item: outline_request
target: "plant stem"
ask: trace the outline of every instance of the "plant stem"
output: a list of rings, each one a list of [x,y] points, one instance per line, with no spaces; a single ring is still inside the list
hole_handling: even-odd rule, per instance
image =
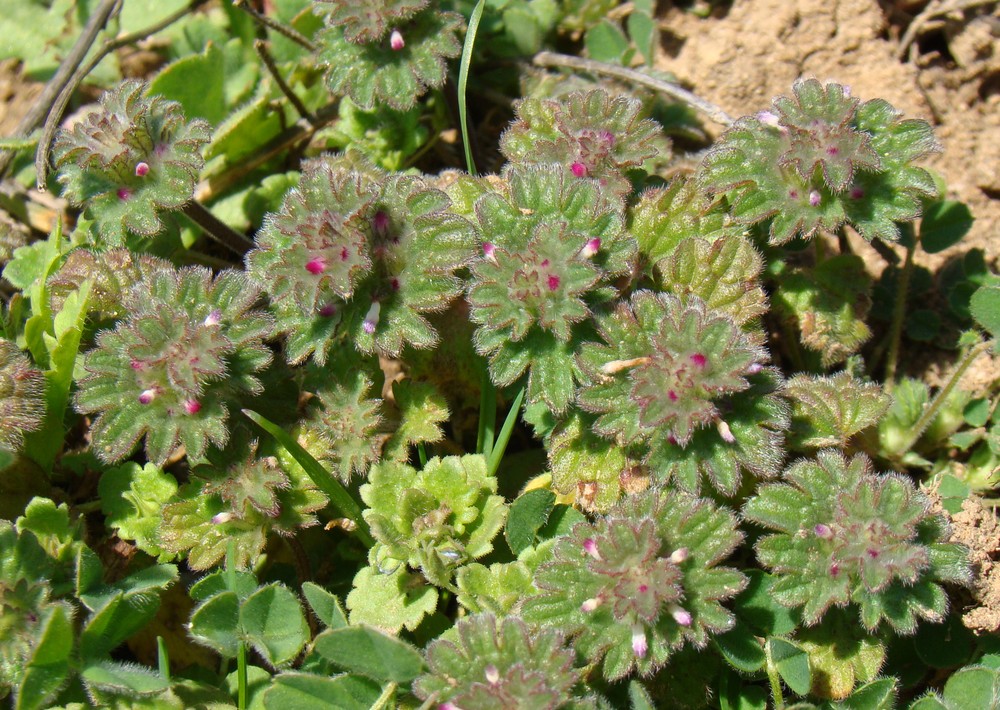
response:
[[[887,393],[891,393],[895,385],[898,358],[901,341],[903,322],[905,317],[908,288],[913,268],[913,261],[916,245],[914,239],[907,247],[905,261],[898,277],[896,296],[889,336],[889,348],[886,356],[885,377],[885,388]]]
[[[645,86],[682,102],[703,113],[715,122],[728,127],[733,123],[733,119],[720,107],[676,85],[650,76],[638,71],[594,60],[544,51],[535,55],[532,62],[538,66],[571,68],[591,73],[609,76]]]
[[[426,467],[427,461],[427,455],[425,447],[423,442],[418,442],[416,447],[419,461],[422,468]]]
[[[237,663],[238,705],[238,710],[245,710],[247,706],[248,680],[247,648],[246,643],[241,641],[238,647]]]
[[[774,710],[784,710],[785,705],[781,688],[781,683],[777,668],[773,660],[769,643],[765,640],[764,648],[766,659],[766,672],[768,677],[774,704]]]
[[[204,231],[206,235],[239,256],[245,254],[247,250],[253,246],[253,241],[232,229],[216,217],[198,201],[192,200],[182,208],[182,212],[186,216]]]
[[[258,12],[247,3],[246,0],[233,0],[233,6],[247,13],[258,23],[267,28],[271,29],[302,46],[310,52],[315,53],[319,47],[303,35],[293,28],[278,21],[264,14]]]
[[[934,398],[924,410],[920,417],[910,430],[910,438],[900,447],[899,451],[906,452],[912,450],[922,434],[937,415],[949,395],[957,385],[961,378],[974,361],[989,345],[989,341],[982,341],[969,348],[954,370],[946,383],[938,392]]]
[[[254,47],[259,57],[280,90],[295,108],[299,115],[312,125],[316,125],[316,119],[291,88],[280,74],[274,59],[270,52],[266,41],[258,39],[254,43]]]

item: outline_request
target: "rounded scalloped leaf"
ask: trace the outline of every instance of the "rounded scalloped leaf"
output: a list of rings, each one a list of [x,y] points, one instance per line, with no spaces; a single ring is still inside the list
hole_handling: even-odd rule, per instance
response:
[[[479,614],[460,620],[449,638],[440,638],[431,643],[427,650],[428,672],[414,682],[414,693],[423,700],[433,697],[438,706],[467,708],[562,707],[572,699],[574,687],[580,679],[582,672],[574,668],[575,654],[566,647],[562,634],[556,629],[530,629],[518,618],[510,615],[498,621],[492,614]]]
[[[612,681],[634,671],[647,676],[665,664],[670,653],[688,642],[701,649],[711,634],[731,629],[734,617],[718,603],[742,591],[747,579],[734,569],[716,566],[733,551],[742,539],[733,513],[706,500],[699,500],[682,493],[649,490],[625,499],[593,523],[578,523],[568,535],[557,539],[552,560],[540,566],[534,580],[541,593],[524,601],[523,616],[530,623],[557,627],[572,636],[576,650],[592,664],[603,660],[603,675]]]
[[[327,24],[344,28],[345,37],[349,42],[361,44],[375,41],[381,38],[393,28],[405,22],[428,5],[428,0],[368,0],[362,4],[352,0],[317,0],[321,4],[316,8],[320,13],[324,14]]]
[[[668,148],[659,125],[654,120],[641,118],[642,103],[636,99],[623,96],[613,97],[601,89],[584,92],[573,92],[556,100],[527,98],[515,104],[515,120],[501,137],[501,151],[510,162],[516,164],[558,164],[562,170],[576,179],[592,179],[602,187],[622,196],[631,191],[631,184],[624,173],[627,169],[641,165],[647,159]]]
[[[716,400],[748,388],[747,376],[759,370],[767,355],[763,349],[753,344],[727,316],[709,309],[696,296],[683,301],[669,294],[639,291],[613,313],[599,320],[598,329],[604,343],[585,343],[580,350],[579,363],[588,380],[577,396],[582,409],[598,414],[594,429],[622,445],[662,438],[684,445],[699,428],[719,421],[721,414]]]
[[[913,220],[920,214],[921,198],[936,194],[936,187],[928,171],[911,164],[939,148],[927,123],[919,120],[901,120],[897,111],[880,98],[857,105],[838,84],[822,85],[814,80],[802,80],[793,86],[794,98],[780,97],[774,100],[774,110],[739,119],[720,139],[707,155],[699,171],[698,182],[712,194],[725,196],[735,222],[747,225],[770,219],[770,243],[779,245],[797,237],[811,237],[819,229],[830,231],[848,223],[867,239],[894,241],[900,236],[896,222]]]
[[[104,246],[122,246],[128,232],[143,236],[154,236],[164,229],[158,212],[177,210],[190,200],[203,163],[201,150],[210,138],[210,125],[200,120],[186,121],[180,104],[155,96],[146,96],[147,84],[137,80],[126,80],[102,95],[99,107],[86,115],[69,130],[60,131],[53,147],[54,161],[59,170],[58,180],[65,186],[65,195],[74,205],[88,207]]]
[[[814,448],[836,446],[844,447],[854,435],[878,422],[888,410],[891,403],[890,397],[875,383],[857,380],[845,371],[831,376],[819,376],[799,375],[786,382],[785,394],[792,401],[792,429],[790,435],[796,448],[809,447]]]
[[[446,60],[458,56],[462,46],[459,36],[464,28],[464,20],[460,14],[429,9],[418,13],[396,29],[390,38],[381,38],[373,42],[356,44],[348,39],[345,28],[334,26],[320,31],[318,38],[320,44],[319,59],[327,67],[326,83],[331,92],[339,95],[346,94],[363,109],[371,109],[378,103],[384,103],[398,110],[408,110],[430,88],[440,87],[447,79]],[[394,45],[404,45],[396,49]]]
[[[947,536],[947,525],[929,510],[929,503],[908,478],[897,474],[879,475],[872,473],[870,461],[860,454],[849,460],[835,450],[820,451],[816,460],[801,460],[785,471],[785,482],[764,486],[744,507],[743,516],[777,532],[761,538],[756,546],[759,561],[779,576],[772,588],[773,597],[785,606],[800,607],[806,624],[816,624],[830,606],[859,605],[864,626],[872,630],[885,620],[899,633],[913,633],[918,619],[940,620],[947,609],[947,598],[937,581],[964,581],[968,575],[968,566],[954,564],[950,549],[958,547],[940,542]]]
[[[253,309],[259,294],[239,272],[226,271],[213,278],[206,268],[158,271],[134,287],[125,302],[132,315],[112,330],[99,333],[97,347],[85,355],[82,368],[88,374],[79,381],[75,404],[80,413],[97,414],[90,431],[97,456],[110,463],[126,457],[145,436],[147,457],[160,465],[181,445],[192,460],[202,456],[209,445],[223,446],[228,438],[228,410],[262,389],[257,375],[271,362],[272,354],[262,341],[270,335],[274,323],[265,313]]]

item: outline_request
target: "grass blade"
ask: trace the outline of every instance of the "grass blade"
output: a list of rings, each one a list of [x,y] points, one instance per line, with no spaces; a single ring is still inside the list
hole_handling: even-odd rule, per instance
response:
[[[473,175],[477,173],[472,155],[468,129],[466,91],[469,69],[471,62],[472,53],[480,21],[485,5],[485,0],[479,0],[470,17],[463,48],[460,64],[458,84],[458,102],[462,136],[468,172]]]
[[[274,437],[277,442],[298,462],[320,490],[326,494],[333,505],[341,514],[355,523],[357,536],[366,546],[371,547],[375,542],[370,533],[367,523],[363,518],[361,506],[343,485],[285,431],[261,415],[245,408],[242,412],[249,418]]]
[[[492,451],[488,457],[488,475],[495,475],[497,471],[512,433],[513,428],[518,416],[525,392],[523,387],[516,396],[506,417],[495,443]]]

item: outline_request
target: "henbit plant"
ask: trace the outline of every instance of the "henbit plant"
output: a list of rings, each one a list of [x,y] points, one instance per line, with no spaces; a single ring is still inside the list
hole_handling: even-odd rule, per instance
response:
[[[333,93],[347,95],[362,108],[370,109],[378,103],[384,103],[398,110],[408,110],[427,89],[440,87],[446,80],[446,60],[458,56],[461,50],[459,35],[464,30],[464,21],[461,15],[432,8],[426,0],[380,0],[362,5],[344,0],[321,0],[318,8],[322,14],[326,5],[334,5],[325,14],[326,26],[318,35],[320,46],[318,57],[327,69],[326,84]]]
[[[922,120],[904,119],[885,100],[875,99],[862,103],[841,85],[808,79],[795,82],[793,96],[775,98],[772,109],[740,120],[718,140],[701,166],[698,179],[705,190],[727,198],[734,220],[746,226],[769,219],[769,241],[780,245],[798,236],[811,237],[820,229],[832,231],[847,223],[867,239],[894,241],[900,236],[897,222],[908,222],[921,214],[921,198],[938,194],[931,174],[911,163],[939,149],[929,125]]]
[[[856,605],[865,628],[875,630],[883,620],[899,633],[914,633],[919,618],[942,621],[949,606],[941,582],[968,583],[970,570],[963,547],[947,543],[947,522],[929,511],[929,503],[908,478],[895,474],[879,475],[872,472],[870,461],[860,453],[849,460],[836,450],[823,450],[813,459],[794,463],[784,474],[786,482],[766,485],[742,509],[748,519],[778,532],[761,537],[755,548],[762,564],[780,575],[770,592],[782,605],[801,607],[805,624],[816,624],[830,606]]]
[[[593,701],[575,697],[574,691],[582,673],[574,667],[575,655],[565,644],[562,634],[554,629],[530,630],[518,617],[510,616],[498,619],[491,614],[480,614],[465,618],[456,624],[452,639],[438,638],[427,648],[429,671],[414,682],[414,692],[421,700],[433,700],[441,709],[486,710],[503,707],[536,708],[581,708],[596,707]]]
[[[571,159],[567,169],[575,178],[593,178],[604,188],[623,196],[632,191],[627,170],[640,166],[649,157],[669,154],[669,144],[663,139],[661,130],[654,120],[638,118],[642,104],[637,100],[620,96],[613,98],[602,89],[588,92],[574,92],[557,100],[524,99],[515,106],[515,121],[502,136],[500,146],[505,159],[516,165],[559,164]]]
[[[731,629],[735,619],[720,603],[741,591],[747,580],[738,570],[717,565],[734,551],[742,539],[733,513],[682,492],[651,489],[628,497],[594,522],[577,523],[568,535],[556,539],[553,560],[540,566],[533,581],[542,594],[525,599],[521,612],[526,622],[556,628],[574,638],[574,647],[590,663],[602,662],[603,677],[614,680],[635,672],[647,677],[665,664],[670,654],[687,643],[704,648],[710,635]]]
[[[141,438],[145,438],[145,452],[151,461],[161,464],[181,445],[192,460],[198,460],[210,446],[222,447],[227,441],[229,412],[263,389],[258,376],[273,357],[262,341],[270,335],[274,325],[267,314],[254,308],[259,295],[243,275],[229,270],[214,276],[204,268],[159,271],[137,284],[124,298],[129,317],[98,336],[97,347],[87,354],[82,366],[87,375],[80,380],[75,402],[79,411],[96,415],[91,430],[96,454],[109,463],[120,461],[133,451]]]
[[[201,150],[210,139],[210,126],[204,121],[186,119],[180,104],[155,96],[147,96],[148,86],[142,81],[128,80],[102,95],[99,108],[88,114],[69,131],[61,131],[56,140],[54,154],[65,196],[75,205],[86,208],[94,221],[94,242],[103,247],[123,246],[129,233],[149,238],[161,233],[165,226],[160,214],[178,210],[191,201],[194,187],[203,164]]]
[[[149,84],[123,83],[57,141],[60,182],[85,219],[10,254],[0,332],[0,420],[5,414],[4,363],[46,387],[30,410],[43,422],[17,453],[0,450],[16,498],[37,496],[14,526],[0,524],[0,688],[25,709],[63,704],[265,707],[643,707],[751,708],[794,702],[883,708],[941,685],[933,639],[963,637],[942,585],[969,579],[963,553],[908,476],[873,474],[867,457],[910,473],[975,470],[941,495],[949,512],[987,475],[967,447],[991,454],[998,415],[988,398],[962,394],[953,383],[986,341],[967,333],[955,376],[937,393],[893,374],[906,301],[898,296],[887,342],[868,346],[872,281],[845,232],[850,225],[868,239],[893,240],[938,188],[913,161],[936,146],[926,123],[903,120],[881,100],[860,103],[838,85],[802,80],[767,112],[737,122],[687,176],[667,148],[667,106],[626,87],[550,74],[530,80],[495,153],[510,161],[497,175],[421,174],[454,163],[444,96],[445,60],[458,54],[463,12],[474,19],[459,74],[542,47],[559,31],[581,40],[590,57],[626,63],[636,47],[649,63],[656,36],[653,2],[639,0],[614,12],[605,0],[458,2],[441,6],[418,0],[280,2],[254,17],[275,33],[263,50],[250,20],[228,6],[177,15],[183,25],[165,36],[173,62]],[[191,211],[195,182],[218,216],[256,238],[241,273],[181,240],[144,238],[168,226],[170,210]],[[984,265],[968,269],[956,302],[995,337],[997,290]],[[111,658],[149,658],[148,639],[137,634],[178,574],[173,561],[206,575],[165,598],[158,672]],[[928,205],[918,235],[928,252],[953,242],[968,214]],[[482,74],[485,97],[512,86],[521,66],[507,61]],[[171,673],[210,652],[220,656],[213,669]],[[499,133],[494,111],[484,111],[479,141]],[[987,645],[970,643],[954,664],[975,663]],[[183,56],[193,37],[212,39],[201,56]],[[615,76],[647,86],[648,75],[618,67]],[[201,161],[209,129],[182,112],[220,124]],[[216,63],[248,69],[220,78],[206,69]],[[886,383],[870,381],[884,348]],[[790,453],[805,455],[775,483]],[[814,252],[786,241],[816,236]],[[247,420],[273,437],[256,443]],[[905,645],[921,662],[895,658]],[[244,60],[260,55],[267,75]],[[298,586],[316,619],[304,616]],[[511,409],[497,427],[498,402]]]

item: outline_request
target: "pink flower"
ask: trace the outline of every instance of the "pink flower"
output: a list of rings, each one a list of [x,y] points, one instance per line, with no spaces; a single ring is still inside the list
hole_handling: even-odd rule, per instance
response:
[[[637,658],[644,658],[648,651],[648,643],[643,626],[636,624],[632,626],[632,634],[631,639],[633,652]]]
[[[578,178],[582,178],[587,176],[588,172],[587,168],[582,162],[576,161],[571,164],[570,168],[573,175]]]
[[[393,51],[401,51],[405,46],[405,42],[401,32],[397,29],[393,29],[390,36],[390,45]]]
[[[306,269],[310,274],[317,275],[323,272],[326,267],[325,259],[321,257],[314,257],[307,262],[305,266]]]
[[[588,240],[583,248],[580,252],[580,257],[587,259],[592,258],[597,253],[601,246],[601,238],[593,238]]]
[[[586,538],[583,544],[584,551],[594,559],[599,561],[602,559],[597,547],[596,541],[592,538]]]
[[[138,177],[143,177],[147,175],[150,169],[149,165],[145,162],[138,162],[135,167],[135,175]]]
[[[376,301],[373,302],[368,311],[362,325],[364,330],[368,334],[373,334],[379,321],[380,313],[380,303]]]

